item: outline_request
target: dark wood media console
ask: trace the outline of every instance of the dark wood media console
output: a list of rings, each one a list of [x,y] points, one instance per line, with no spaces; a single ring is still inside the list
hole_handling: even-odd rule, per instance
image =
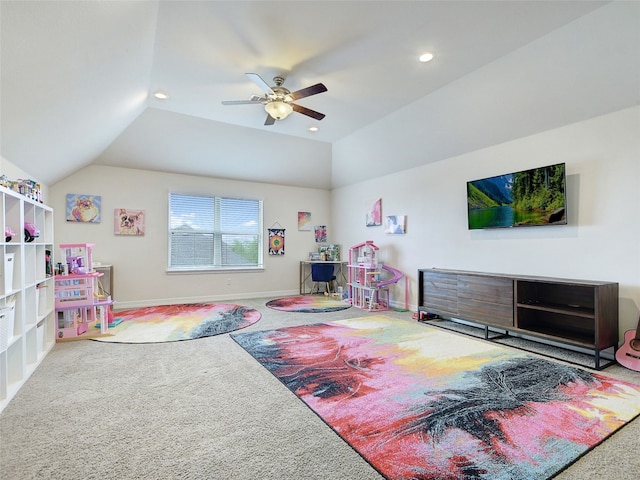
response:
[[[465,320],[485,326],[485,339],[489,339],[489,330],[491,326],[507,335],[511,332],[585,349],[594,352],[594,368],[598,370],[611,365],[613,360],[601,365],[601,352],[610,348],[618,349],[618,283],[484,273],[441,269],[419,269],[418,308],[419,318],[423,317],[422,312],[444,318]]]

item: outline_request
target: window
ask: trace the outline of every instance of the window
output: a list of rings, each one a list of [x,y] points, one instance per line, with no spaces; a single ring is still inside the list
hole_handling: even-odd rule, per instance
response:
[[[169,271],[178,271],[217,270],[262,268],[262,218],[263,208],[262,201],[254,200],[180,194],[171,193],[169,197]]]

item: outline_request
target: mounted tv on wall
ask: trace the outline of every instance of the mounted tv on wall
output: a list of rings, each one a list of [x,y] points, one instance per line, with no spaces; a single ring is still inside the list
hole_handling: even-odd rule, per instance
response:
[[[512,227],[552,225],[566,225],[566,186],[565,163],[560,163],[543,167],[467,182],[468,224],[469,229],[501,228]]]

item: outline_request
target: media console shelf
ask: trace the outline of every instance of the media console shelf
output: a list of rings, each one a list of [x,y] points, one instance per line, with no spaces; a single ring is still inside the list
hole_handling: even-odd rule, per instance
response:
[[[520,276],[439,269],[419,269],[418,273],[419,285],[418,312],[421,319],[421,312],[451,319],[467,320],[485,326],[485,339],[489,339],[489,327],[495,327],[509,335],[510,332],[581,348],[593,352],[595,369],[599,370],[611,365],[613,360],[601,365],[601,352],[611,348],[615,351],[618,346],[618,283],[526,276]]]

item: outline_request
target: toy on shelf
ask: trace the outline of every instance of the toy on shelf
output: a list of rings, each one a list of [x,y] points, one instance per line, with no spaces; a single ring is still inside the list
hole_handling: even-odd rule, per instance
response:
[[[0,175],[0,185],[5,187],[26,197],[39,203],[43,203],[42,187],[40,183],[36,182],[35,180],[27,179],[10,180],[4,175]]]
[[[16,234],[14,230],[9,226],[5,226],[5,241],[9,243]]]
[[[58,265],[61,274],[86,274],[94,272],[93,265],[92,251],[96,244],[85,243],[81,244],[60,244],[61,261]]]
[[[28,242],[33,242],[34,239],[39,237],[40,233],[40,231],[36,225],[32,223],[28,222],[24,222],[24,228],[25,242],[30,243]]]
[[[378,262],[376,258],[379,248],[370,240],[351,247],[349,251],[348,277],[350,298],[353,306],[371,311],[389,310],[390,306],[390,299],[389,286],[397,283],[404,277],[403,273],[396,269]]]

